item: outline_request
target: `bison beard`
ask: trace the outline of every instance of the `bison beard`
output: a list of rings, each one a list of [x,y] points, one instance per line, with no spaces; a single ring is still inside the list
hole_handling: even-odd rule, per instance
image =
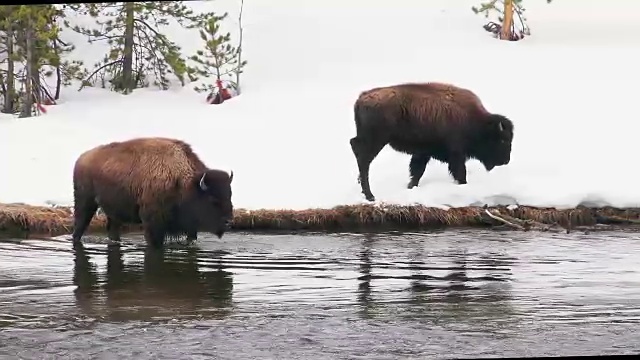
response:
[[[140,138],[122,142],[116,142],[96,147],[83,153],[76,162],[73,175],[74,193],[74,222],[73,241],[80,241],[98,207],[102,208],[107,218],[106,226],[109,238],[113,241],[119,241],[121,226],[126,223],[143,224],[145,241],[154,247],[162,247],[166,237],[186,235],[188,240],[196,240],[198,230],[212,232],[219,238],[230,228],[233,215],[233,206],[231,200],[231,184],[234,174],[207,168],[187,144],[179,140],[163,138]]]
[[[369,174],[370,164],[388,143],[394,150],[412,155],[409,166],[410,178],[408,189],[417,186],[431,158],[447,163],[449,172],[458,184],[466,184],[466,160],[474,158],[482,162],[487,171],[509,163],[513,136],[513,123],[502,115],[489,113],[484,107],[478,97],[471,91],[448,84],[436,83],[412,84],[410,83],[372,89],[361,93],[354,105],[354,112],[357,135],[349,141],[357,162],[362,193],[368,201],[375,201],[369,182]]]

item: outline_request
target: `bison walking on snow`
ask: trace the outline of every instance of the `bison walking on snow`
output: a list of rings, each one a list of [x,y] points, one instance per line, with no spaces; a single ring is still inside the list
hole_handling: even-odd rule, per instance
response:
[[[143,224],[145,241],[153,247],[162,247],[166,236],[186,235],[189,240],[196,240],[198,230],[212,232],[220,238],[230,227],[233,216],[231,183],[234,174],[207,168],[188,144],[182,141],[168,138],[140,138],[121,142],[115,142],[93,148],[80,155],[75,164],[73,175],[74,199],[74,223],[73,240],[79,242],[99,206],[107,217],[107,228],[109,239],[119,242],[121,226],[126,223]]]
[[[361,93],[354,105],[355,122],[357,135],[349,141],[357,161],[362,192],[370,202],[375,200],[369,185],[369,170],[371,162],[388,143],[396,151],[412,155],[409,166],[410,174],[409,189],[417,186],[431,158],[447,163],[449,171],[458,184],[466,184],[466,161],[471,158],[478,159],[489,172],[496,166],[509,164],[514,128],[512,122],[504,116],[490,113],[485,109],[480,100],[472,91],[444,83],[409,83],[392,86],[375,88]]]

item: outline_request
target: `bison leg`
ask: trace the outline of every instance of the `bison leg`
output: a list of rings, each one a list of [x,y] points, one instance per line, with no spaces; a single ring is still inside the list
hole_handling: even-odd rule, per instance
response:
[[[121,222],[111,217],[107,217],[107,222],[106,226],[108,234],[108,236],[111,241],[115,241],[120,242],[121,239],[120,235],[122,234],[120,233],[121,227]]]
[[[190,231],[186,233],[187,240],[188,242],[192,242],[197,240],[197,231]]]
[[[159,249],[163,247],[165,237],[165,233],[160,227],[149,224],[145,224],[145,228],[144,237],[148,245],[152,246],[154,248]]]
[[[153,204],[141,207],[139,214],[144,230],[144,237],[147,244],[155,248],[163,248],[167,227],[166,229],[166,224],[169,217],[158,209],[162,209],[161,205]]]
[[[74,228],[72,238],[74,242],[79,242],[84,234],[97,210],[98,206],[94,198],[87,197],[87,198],[80,199],[76,198],[74,205]]]
[[[418,153],[412,155],[409,166],[410,174],[410,181],[408,185],[408,189],[418,186],[419,182],[425,171],[426,167],[430,160],[431,156],[427,154],[423,153]]]
[[[371,162],[372,162],[386,144],[386,142],[378,141],[374,141],[370,142],[358,137],[354,137],[350,141],[352,149],[357,161],[359,172],[359,179],[362,191],[365,197],[369,201],[375,201],[375,198],[371,191],[369,181],[369,171]]]
[[[462,155],[458,153],[454,153],[449,156],[448,166],[449,172],[452,176],[457,182],[459,184],[467,184],[466,175],[466,158]]]

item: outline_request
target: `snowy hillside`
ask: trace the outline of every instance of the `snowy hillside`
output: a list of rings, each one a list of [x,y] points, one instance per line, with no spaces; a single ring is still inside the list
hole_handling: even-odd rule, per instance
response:
[[[446,81],[475,91],[489,110],[509,116],[516,126],[511,163],[487,173],[478,161],[468,161],[468,185],[455,185],[444,164],[434,161],[429,164],[419,187],[407,191],[409,157],[386,147],[371,165],[371,187],[379,202],[461,206],[473,204],[518,203],[523,205],[568,207],[584,202],[622,206],[640,206],[636,164],[639,136],[638,94],[640,51],[640,3],[623,0],[559,0],[549,5],[543,0],[525,0],[532,35],[521,42],[497,41],[481,28],[487,20],[469,10],[476,0],[374,1],[307,0],[298,2],[245,0],[244,8],[244,56],[249,62],[243,77],[243,94],[219,106],[205,104],[205,95],[193,92],[191,86],[167,91],[144,89],[127,96],[96,88],[65,89],[59,105],[49,107],[46,116],[24,119],[0,116],[0,202],[72,204],[72,165],[80,153],[95,145],[140,136],[169,136],[187,140],[210,167],[234,170],[234,205],[239,208],[310,208],[362,202],[355,161],[348,142],[355,134],[352,105],[361,90],[408,81]],[[234,31],[240,0],[217,0],[209,2],[190,2],[198,10],[230,11],[229,30]],[[91,64],[103,55],[104,47],[87,44],[79,34],[74,36],[78,49],[72,56]],[[178,29],[172,35],[188,53],[201,46],[197,33]]]

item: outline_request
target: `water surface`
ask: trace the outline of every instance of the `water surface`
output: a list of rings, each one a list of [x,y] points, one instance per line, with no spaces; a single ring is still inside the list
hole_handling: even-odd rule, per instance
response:
[[[56,358],[217,359],[377,359],[629,354],[640,352],[640,234],[626,232],[566,235],[472,230],[423,234],[331,235],[276,235],[230,234],[221,240],[206,237],[191,245],[173,244],[163,251],[146,250],[139,235],[124,239],[121,245],[109,244],[99,238],[87,238],[84,245],[74,247],[68,239],[0,242],[0,357],[31,359]]]

